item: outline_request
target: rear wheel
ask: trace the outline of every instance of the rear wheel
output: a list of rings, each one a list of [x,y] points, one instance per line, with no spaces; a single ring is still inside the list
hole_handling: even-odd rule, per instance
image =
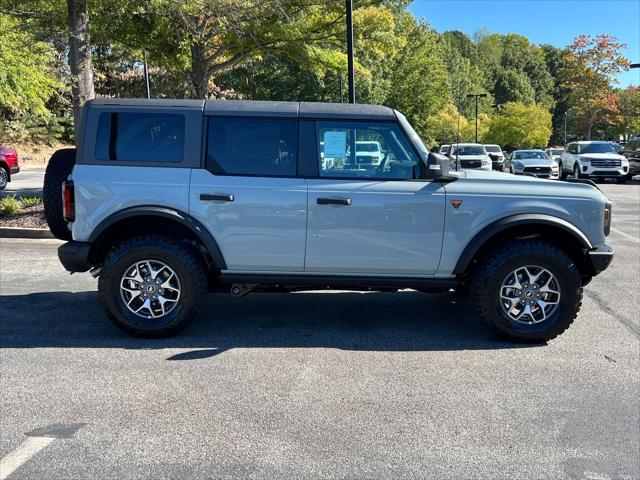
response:
[[[71,173],[75,163],[76,148],[59,149],[53,154],[48,163],[45,174],[43,189],[44,214],[50,230],[55,237],[62,240],[72,240],[72,235],[67,223],[63,216],[62,192],[61,188],[62,182],[66,181],[68,177]]]
[[[581,305],[582,293],[582,281],[576,266],[565,253],[553,245],[540,241],[520,241],[488,253],[480,262],[472,277],[471,289],[482,318],[493,328],[511,340],[527,342],[539,342],[553,339],[567,329],[576,317]]]
[[[150,338],[168,336],[178,331],[188,324],[197,314],[203,296],[207,290],[207,271],[202,258],[191,246],[171,238],[159,236],[141,236],[124,242],[108,254],[103,266],[98,284],[99,296],[107,314],[114,324],[131,335]]]

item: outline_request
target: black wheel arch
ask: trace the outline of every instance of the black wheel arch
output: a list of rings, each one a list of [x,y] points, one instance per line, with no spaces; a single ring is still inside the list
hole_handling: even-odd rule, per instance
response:
[[[578,265],[580,269],[589,267],[583,264],[586,260],[586,251],[594,248],[587,237],[576,227],[570,223],[560,218],[545,214],[517,214],[500,219],[483,228],[468,244],[459,258],[454,270],[454,274],[463,275],[469,271],[474,261],[483,251],[501,241],[510,238],[528,237],[537,236],[545,238],[553,243],[562,247],[566,252]]]
[[[183,232],[188,232],[201,243],[208,254],[214,266],[219,269],[226,269],[226,263],[216,240],[203,224],[190,215],[180,210],[168,207],[147,205],[126,208],[115,213],[102,220],[90,235],[88,242],[92,244],[91,258],[95,261],[104,253],[104,249],[114,239],[124,235],[128,238],[140,233],[151,233],[144,230],[149,224],[150,219],[162,222],[155,222],[155,226],[171,222],[166,225],[173,225],[180,224],[183,228]],[[138,232],[122,231],[124,229],[130,229],[134,224],[138,228]]]

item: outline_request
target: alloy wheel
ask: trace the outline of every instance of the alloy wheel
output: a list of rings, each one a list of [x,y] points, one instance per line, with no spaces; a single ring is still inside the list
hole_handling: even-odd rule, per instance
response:
[[[147,259],[136,262],[126,269],[121,279],[120,286],[121,297],[128,310],[140,317],[149,319],[162,318],[174,310],[180,300],[181,286],[177,275],[171,266],[157,260]]]
[[[503,312],[513,321],[525,324],[536,324],[544,321],[555,312],[560,301],[561,295],[559,283],[555,276],[548,270],[539,266],[529,265],[517,268],[508,274],[504,279],[500,288],[500,302]]]

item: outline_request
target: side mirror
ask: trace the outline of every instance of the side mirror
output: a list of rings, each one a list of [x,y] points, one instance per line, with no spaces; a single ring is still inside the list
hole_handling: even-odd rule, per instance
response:
[[[431,152],[428,156],[427,165],[427,176],[430,178],[445,177],[449,176],[450,169],[451,163],[450,159],[446,156],[438,153]]]

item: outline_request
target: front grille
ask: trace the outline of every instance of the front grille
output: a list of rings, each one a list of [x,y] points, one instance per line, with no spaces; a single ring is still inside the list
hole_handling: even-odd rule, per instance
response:
[[[461,168],[479,168],[483,165],[482,164],[481,160],[460,160]]]
[[[592,167],[599,168],[616,168],[621,166],[621,160],[617,159],[590,159],[590,164],[591,162]]]
[[[356,158],[357,163],[360,164],[370,164],[374,163],[374,158],[375,157],[371,156],[358,155]]]
[[[549,175],[551,172],[551,167],[526,167],[522,170],[527,173],[531,173],[535,175]]]

